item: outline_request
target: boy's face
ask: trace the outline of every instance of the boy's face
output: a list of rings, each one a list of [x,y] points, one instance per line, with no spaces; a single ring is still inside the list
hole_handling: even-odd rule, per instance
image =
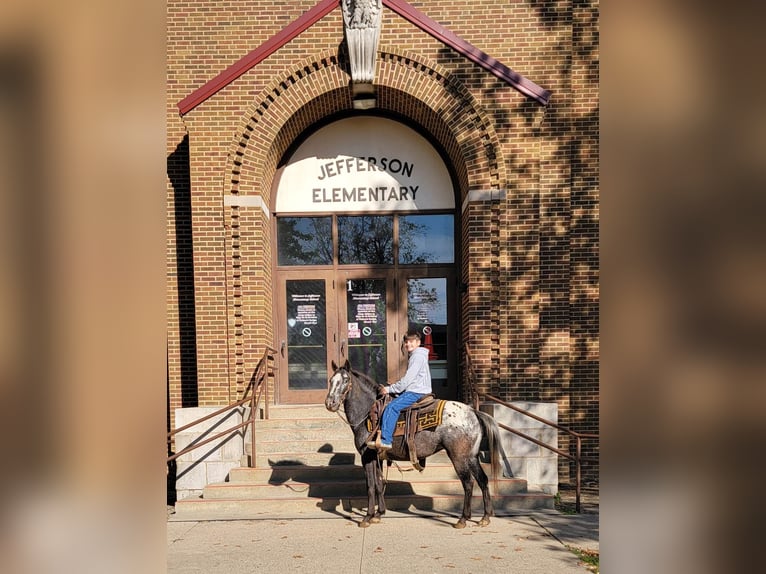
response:
[[[404,344],[406,352],[411,353],[415,349],[420,346],[421,341],[417,338],[409,338],[405,340]]]

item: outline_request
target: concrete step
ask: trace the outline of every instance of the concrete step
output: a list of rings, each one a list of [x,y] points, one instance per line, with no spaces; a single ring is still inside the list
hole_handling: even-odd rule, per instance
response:
[[[297,452],[263,453],[256,449],[256,456],[255,467],[260,468],[268,468],[283,465],[323,466],[344,465],[361,465],[361,456],[354,451],[350,450],[346,452]]]
[[[302,495],[312,498],[321,498],[366,496],[366,485],[363,478],[358,480],[301,481],[290,480],[282,483],[216,483],[205,486],[203,495],[204,499],[236,499],[240,500],[274,498],[292,498]],[[415,481],[387,480],[385,493],[389,496],[422,495],[426,496],[437,495],[462,495],[462,485],[458,479],[433,479],[427,480],[423,479]],[[491,492],[501,495],[519,494],[526,492],[526,481],[518,479],[503,479],[491,484]],[[475,485],[475,492],[480,493],[479,487]]]
[[[251,500],[191,498],[178,501],[175,508],[177,512],[169,517],[169,521],[195,521],[249,519],[274,519],[300,517],[320,517],[329,512],[364,510],[367,506],[367,496],[321,497],[300,497],[288,498]],[[414,495],[386,496],[387,509],[400,511],[409,510],[448,512],[458,515],[462,510],[463,496],[439,495],[422,496]],[[506,495],[493,495],[493,507],[497,516],[512,515],[525,510],[554,509],[554,496],[542,493],[523,493]],[[472,497],[472,510],[475,517],[481,516],[483,506],[480,494]]]
[[[340,420],[338,413],[328,411],[323,405],[311,404],[306,405],[281,405],[269,407],[269,419],[257,420],[256,425],[267,420],[280,419],[321,418],[331,420]]]
[[[320,417],[305,417],[297,419],[277,418],[273,418],[266,420],[256,420],[256,432],[267,431],[271,429],[316,429],[320,428],[331,429],[339,429],[344,430],[350,437],[352,433],[348,425],[338,418],[331,419]]]
[[[359,480],[364,481],[364,469],[358,464],[340,464],[325,466],[287,465],[278,465],[268,468],[232,468],[228,479],[230,483],[261,483],[280,484],[291,480],[301,482],[323,482],[335,480]],[[438,479],[458,479],[454,469],[449,461],[439,463],[432,457],[426,460],[426,466],[422,472],[417,471],[409,462],[399,462],[389,467],[384,467],[384,473],[388,480],[398,480],[414,482]],[[482,465],[486,473],[490,476],[490,465]]]
[[[316,451],[316,444],[311,444],[312,448],[307,447],[303,448],[299,442],[294,445],[283,444],[279,452],[263,452],[258,443],[256,450],[255,468],[270,468],[285,465],[300,466],[361,465],[361,457],[353,447],[341,448],[324,451]],[[440,451],[427,459],[426,465],[451,464],[445,451]],[[400,467],[406,465],[411,468],[410,462],[399,462]]]
[[[281,438],[270,433],[267,437],[259,435],[256,441],[256,453],[311,453],[315,452],[328,453],[355,451],[353,438],[350,434],[346,437],[329,438],[325,436],[314,438],[307,437],[308,433],[304,431],[289,432],[285,435],[293,438]]]

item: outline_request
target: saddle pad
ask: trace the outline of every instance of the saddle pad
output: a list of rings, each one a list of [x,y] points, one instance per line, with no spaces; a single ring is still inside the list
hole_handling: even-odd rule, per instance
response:
[[[442,414],[446,402],[445,400],[437,399],[420,409],[418,413],[417,431],[435,427],[440,425],[442,421]],[[372,432],[376,428],[382,412],[384,408],[382,399],[374,403],[369,417],[366,421],[366,425],[368,432]],[[394,436],[401,436],[404,432],[406,417],[410,412],[411,407],[401,412],[394,431]]]
[[[442,414],[446,400],[436,400],[432,406],[427,407],[417,414],[417,427],[416,432],[427,429],[436,427],[440,425],[442,421]],[[406,410],[401,413],[396,425],[393,436],[400,436],[404,434],[405,430],[405,416],[407,412]]]

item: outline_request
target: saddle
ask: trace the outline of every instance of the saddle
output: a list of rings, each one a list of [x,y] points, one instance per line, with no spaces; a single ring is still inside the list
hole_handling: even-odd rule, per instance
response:
[[[403,441],[406,446],[411,464],[419,471],[422,471],[425,465],[425,458],[418,458],[415,445],[415,434],[421,431],[437,427],[441,422],[444,405],[446,401],[437,399],[434,394],[427,394],[412,405],[402,410],[393,433],[393,437],[404,436]],[[393,399],[390,395],[385,395],[374,402],[370,410],[367,426],[371,437],[379,433],[382,413],[387,404]]]

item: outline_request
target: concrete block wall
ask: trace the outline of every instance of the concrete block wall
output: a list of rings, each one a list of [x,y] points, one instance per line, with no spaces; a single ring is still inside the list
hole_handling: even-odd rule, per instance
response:
[[[526,479],[528,488],[551,494],[557,493],[559,481],[558,472],[558,454],[501,428],[502,444],[506,455],[510,463],[513,477]],[[485,403],[480,406],[481,410],[493,416],[498,422],[528,435],[558,449],[558,430],[505,406],[492,403]],[[515,401],[510,404],[558,424],[558,403],[543,403]]]
[[[231,468],[240,467],[243,459],[245,430],[241,428],[233,432],[180,456],[176,461],[176,496],[178,500],[202,494],[203,489],[207,484],[226,481]],[[175,443],[175,452],[179,452],[190,445],[201,442],[211,436],[240,424],[247,415],[246,410],[240,406],[220,414],[176,434]],[[178,428],[216,411],[222,407],[193,407],[175,409],[175,418]]]

